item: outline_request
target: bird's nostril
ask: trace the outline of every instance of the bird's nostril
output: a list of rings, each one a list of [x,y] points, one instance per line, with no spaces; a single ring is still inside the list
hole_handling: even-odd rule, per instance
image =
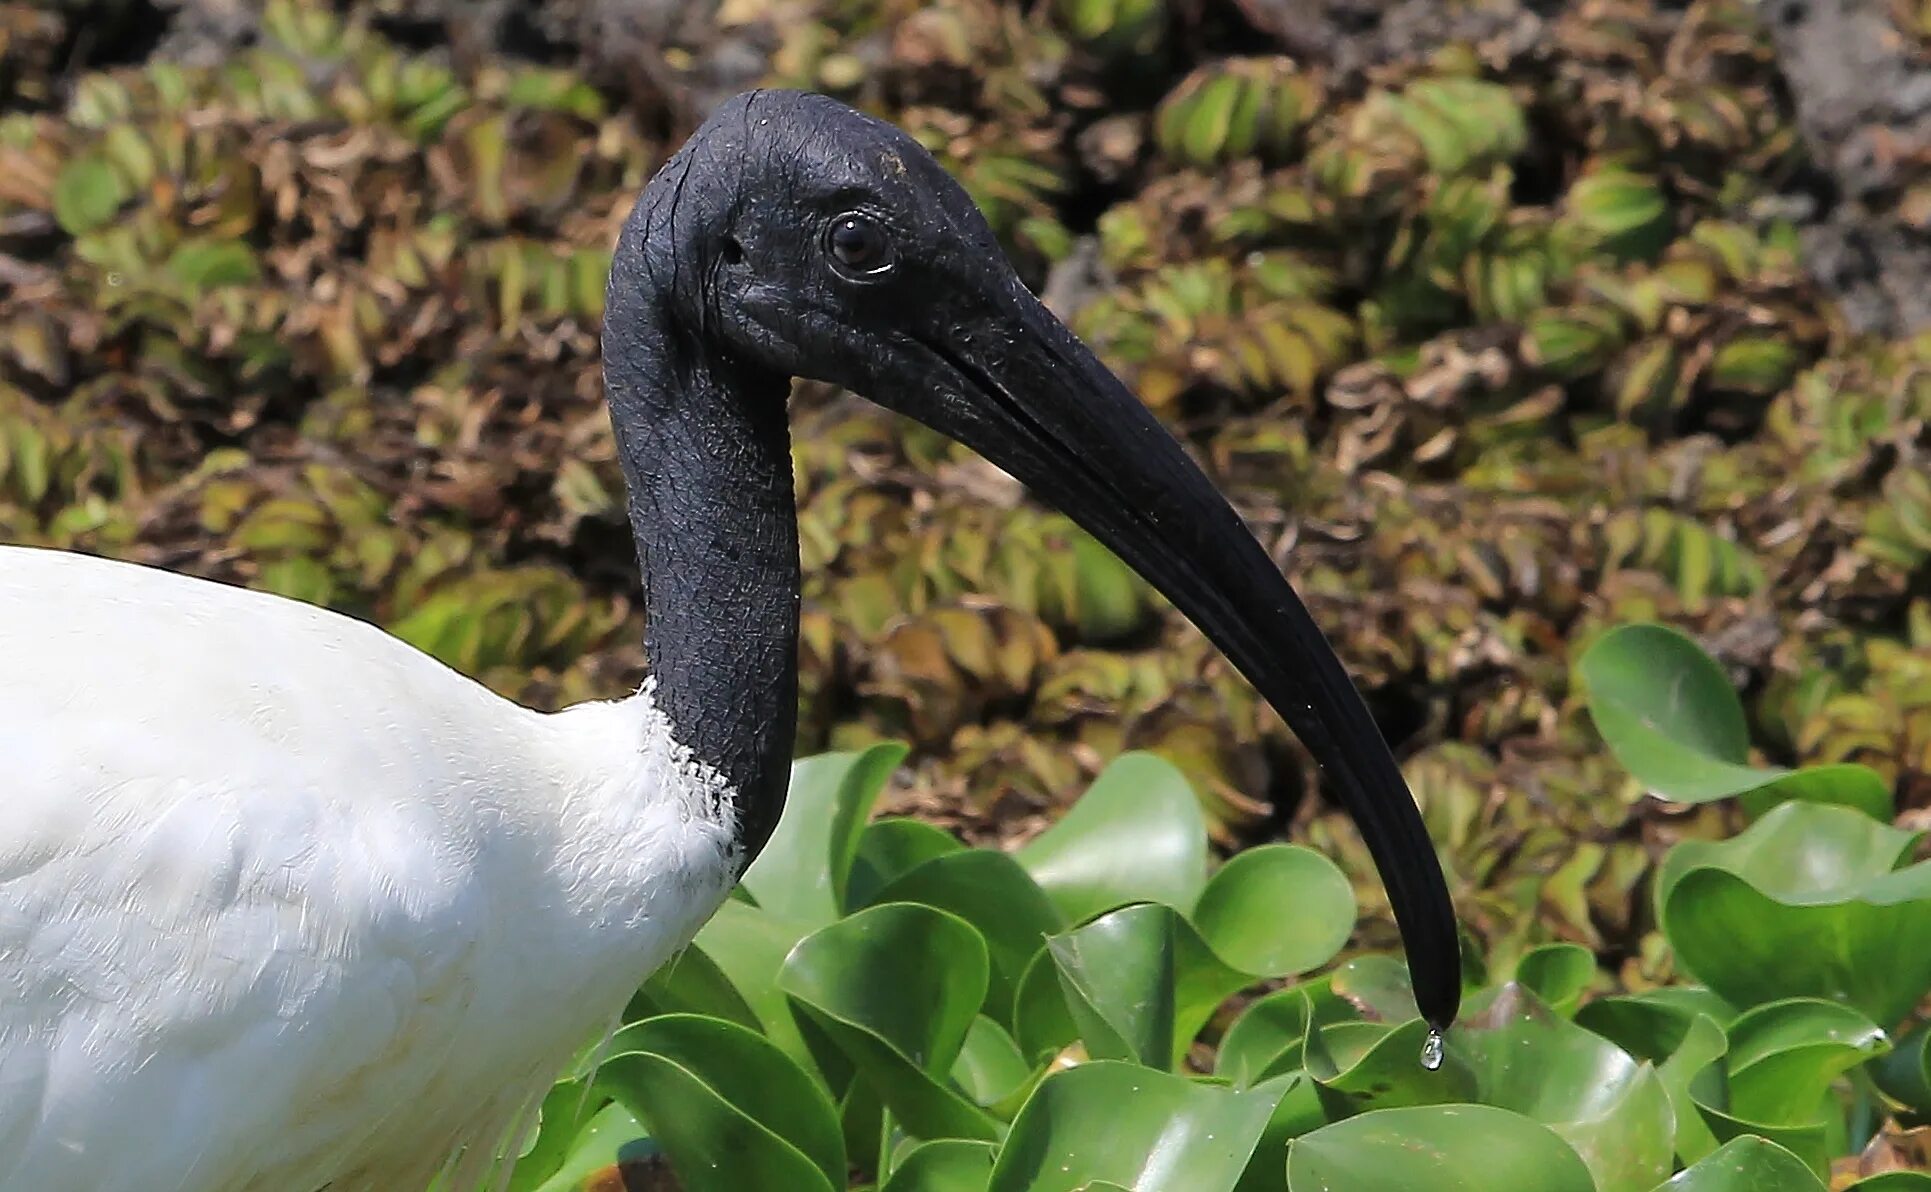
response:
[[[734,237],[726,236],[722,240],[719,250],[721,259],[728,265],[737,265],[742,263],[745,255],[741,244]]]

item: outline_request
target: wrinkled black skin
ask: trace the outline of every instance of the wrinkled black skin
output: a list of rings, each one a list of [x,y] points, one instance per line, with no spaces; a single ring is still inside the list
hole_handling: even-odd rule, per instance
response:
[[[1434,850],[1397,766],[1346,672],[1293,591],[1235,513],[1158,421],[1019,281],[967,192],[906,133],[819,95],[757,90],[724,102],[649,184],[624,228],[611,272],[605,331],[606,386],[631,494],[630,512],[645,577],[649,661],[676,737],[738,788],[744,866],[764,847],[783,807],[794,735],[799,574],[785,404],[791,375],[839,384],[972,446],[1093,533],[1196,623],[1289,723],[1328,773],[1370,847],[1401,926],[1420,1010],[1432,1025],[1446,1029],[1460,1007],[1460,954],[1453,909]],[[856,210],[888,229],[896,261],[883,275],[850,277],[826,250],[828,224]]]

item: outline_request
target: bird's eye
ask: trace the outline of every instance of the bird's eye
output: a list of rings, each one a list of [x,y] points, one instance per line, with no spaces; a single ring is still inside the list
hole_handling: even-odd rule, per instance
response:
[[[891,243],[884,229],[866,215],[849,213],[832,220],[827,232],[827,249],[845,273],[857,275],[877,275],[889,269],[893,262]]]

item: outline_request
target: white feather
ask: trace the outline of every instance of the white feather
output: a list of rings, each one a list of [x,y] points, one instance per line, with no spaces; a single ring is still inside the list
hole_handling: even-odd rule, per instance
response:
[[[246,1189],[414,1192],[469,1146],[465,1175],[500,1145],[577,1049],[606,1028],[637,984],[693,934],[729,892],[735,812],[731,790],[676,743],[649,693],[545,715],[518,706],[366,623],[283,598],[70,553],[0,546],[0,1189],[40,1192],[241,1192]]]

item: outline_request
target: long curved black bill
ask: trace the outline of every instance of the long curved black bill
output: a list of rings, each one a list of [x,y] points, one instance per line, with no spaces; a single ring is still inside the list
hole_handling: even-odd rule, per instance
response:
[[[1401,930],[1418,1006],[1430,1026],[1445,1031],[1458,1013],[1461,991],[1460,950],[1453,907],[1433,845],[1397,764],[1348,674],[1301,601],[1236,513],[1155,417],[1058,319],[1014,281],[997,300],[998,309],[963,319],[951,334],[917,341],[930,364],[952,375],[956,396],[938,403],[877,397],[977,450],[1079,523],[1149,581],[1206,634],[1290,725],[1324,769],[1370,849]]]

